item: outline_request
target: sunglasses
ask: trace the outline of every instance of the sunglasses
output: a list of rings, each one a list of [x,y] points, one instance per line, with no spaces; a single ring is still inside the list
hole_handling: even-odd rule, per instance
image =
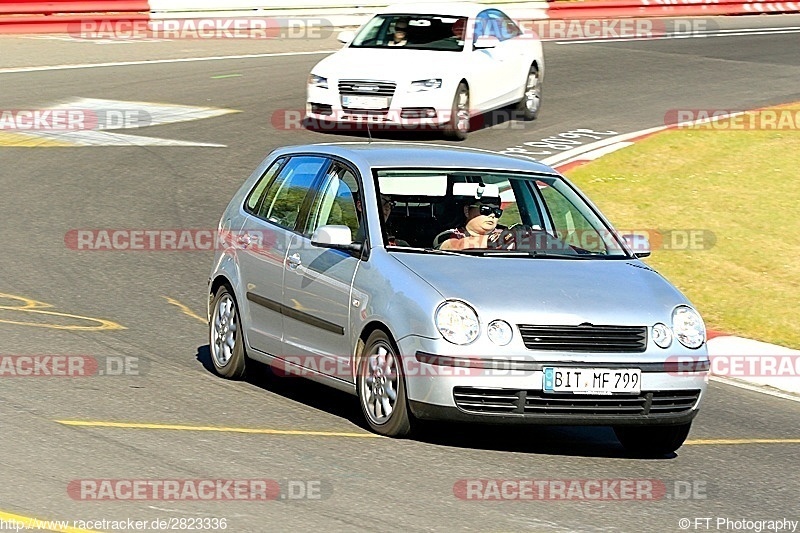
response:
[[[389,206],[392,208],[394,208],[396,206],[396,202],[392,200],[389,200],[381,199],[381,202],[382,206]]]
[[[493,214],[497,218],[501,218],[503,211],[503,209],[497,207],[493,207],[489,205],[471,205],[468,207],[474,208],[478,208],[480,215],[487,216]]]

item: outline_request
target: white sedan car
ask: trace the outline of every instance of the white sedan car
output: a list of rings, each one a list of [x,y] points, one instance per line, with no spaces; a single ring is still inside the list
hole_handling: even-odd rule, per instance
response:
[[[339,34],[339,40],[347,44],[342,49],[320,61],[312,70],[308,78],[306,120],[311,125],[322,123],[394,125],[408,127],[442,127],[449,138],[465,139],[470,128],[470,118],[502,107],[516,105],[515,119],[534,120],[540,108],[544,67],[542,44],[537,35],[524,31],[502,11],[484,5],[464,3],[391,5],[364,24],[357,32],[346,31]]]

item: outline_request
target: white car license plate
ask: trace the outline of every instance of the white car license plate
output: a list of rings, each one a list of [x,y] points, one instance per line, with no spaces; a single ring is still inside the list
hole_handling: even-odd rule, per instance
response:
[[[544,367],[543,372],[543,391],[553,393],[566,393],[608,395],[618,393],[641,393],[641,369],[578,368],[566,367]]]
[[[343,107],[362,109],[383,109],[388,108],[389,100],[387,97],[368,96],[342,96],[342,103]]]

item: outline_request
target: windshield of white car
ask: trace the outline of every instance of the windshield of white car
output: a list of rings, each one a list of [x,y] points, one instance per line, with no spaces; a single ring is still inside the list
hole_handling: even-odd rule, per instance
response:
[[[458,52],[464,49],[465,37],[467,21],[466,17],[451,17],[435,15],[379,15],[370,20],[354,38],[350,47],[355,48],[383,48],[429,50]]]
[[[531,174],[469,169],[447,169],[393,168],[374,171],[375,185],[381,198],[382,227],[386,249],[423,252],[432,249],[474,255],[539,258],[602,259],[631,257],[620,237],[566,180],[556,175]]]

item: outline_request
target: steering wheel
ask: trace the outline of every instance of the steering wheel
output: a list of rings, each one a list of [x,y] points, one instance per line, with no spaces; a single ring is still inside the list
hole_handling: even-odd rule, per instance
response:
[[[533,246],[532,236],[536,233],[546,233],[542,230],[536,229],[531,226],[520,223],[517,223],[510,227],[502,230],[497,238],[488,242],[488,248],[513,250],[522,247],[526,249]]]

